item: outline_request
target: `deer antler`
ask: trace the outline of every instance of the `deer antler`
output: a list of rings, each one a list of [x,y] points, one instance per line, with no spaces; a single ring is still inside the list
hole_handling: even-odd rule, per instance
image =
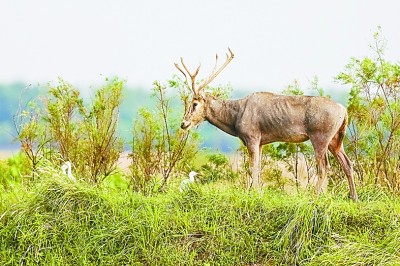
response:
[[[188,68],[185,64],[182,57],[181,58],[181,63],[184,68],[185,70],[186,71],[182,70],[182,68],[176,63],[173,64],[177,67],[176,68],[185,76],[188,86],[190,84],[188,78],[186,74],[186,73],[191,77],[191,88],[194,94],[197,94],[197,91],[195,87],[195,79],[197,75],[199,72],[201,64],[199,65],[193,74],[190,72]]]
[[[219,75],[227,65],[231,62],[234,57],[234,53],[232,52],[230,48],[228,48],[229,54],[227,52],[226,56],[226,60],[222,66],[216,71],[218,63],[218,56],[216,53],[216,62],[212,72],[211,73],[208,78],[207,78],[199,85],[197,90],[198,92],[208,85],[208,84],[212,82],[215,77]]]
[[[181,58],[181,63],[184,69],[184,70],[176,63],[174,63],[175,67],[185,76],[188,86],[190,84],[189,80],[186,74],[190,75],[191,81],[191,88],[194,94],[196,95],[210,83],[215,77],[219,75],[226,66],[231,62],[234,57],[234,55],[232,51],[228,47],[229,55],[227,52],[226,56],[226,60],[222,66],[217,70],[218,62],[218,55],[216,55],[216,61],[213,70],[209,76],[196,88],[195,79],[200,70],[201,64],[199,65],[193,74],[190,72],[188,68],[185,64],[182,57]]]

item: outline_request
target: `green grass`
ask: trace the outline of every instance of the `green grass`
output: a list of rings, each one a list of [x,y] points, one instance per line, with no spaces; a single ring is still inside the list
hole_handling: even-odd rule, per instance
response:
[[[399,199],[376,189],[365,187],[359,189],[360,202],[354,203],[347,199],[347,189],[338,189],[335,193],[317,197],[308,194],[289,196],[279,191],[269,190],[248,192],[230,185],[224,186],[207,185],[195,187],[186,193],[180,193],[173,186],[166,193],[147,196],[128,191],[124,186],[91,186],[84,183],[72,183],[50,169],[44,173],[42,179],[29,186],[18,186],[0,190],[0,265],[7,265],[400,265],[400,204]]]

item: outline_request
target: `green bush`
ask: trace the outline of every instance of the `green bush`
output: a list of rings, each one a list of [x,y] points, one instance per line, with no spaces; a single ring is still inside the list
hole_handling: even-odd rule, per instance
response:
[[[228,157],[221,153],[217,153],[211,154],[206,155],[207,162],[201,166],[201,171],[202,175],[201,180],[203,183],[207,183],[214,182],[221,180],[226,180],[231,181],[235,180],[238,176],[237,172],[234,171]]]
[[[178,108],[174,110],[171,106],[173,99],[169,94],[172,89],[180,88],[181,84],[179,80],[177,81],[170,81],[166,86],[155,81],[153,91],[153,97],[156,101],[157,110],[150,110],[147,108],[142,108],[139,112],[139,116],[134,123],[133,131],[132,154],[131,152],[132,163],[130,167],[132,179],[132,186],[135,191],[140,191],[147,194],[155,190],[155,188],[164,189],[171,175],[177,175],[181,172],[185,171],[187,165],[191,164],[199,148],[199,138],[197,132],[180,130],[180,119],[183,114],[183,108]],[[179,96],[183,101],[186,96],[184,93],[180,92]],[[161,182],[157,179],[161,175]],[[175,92],[174,96],[178,96]]]
[[[374,35],[374,41],[371,47],[373,53],[373,57],[366,57],[361,59],[353,58],[342,73],[339,74],[338,80],[351,86],[350,98],[348,103],[349,117],[350,121],[349,130],[349,139],[348,144],[350,154],[355,163],[354,168],[361,183],[368,184],[373,184],[386,187],[392,191],[400,192],[400,180],[398,174],[398,166],[400,162],[399,154],[400,150],[400,93],[399,89],[400,83],[400,64],[396,63],[391,63],[384,59],[384,53],[386,41],[382,38],[380,28]]]
[[[12,190],[12,184],[19,184],[23,182],[23,178],[29,174],[29,162],[25,154],[21,153],[12,156],[5,160],[0,160],[0,185],[3,189],[8,190],[8,189]]]
[[[80,178],[92,183],[99,183],[114,171],[123,146],[122,139],[116,133],[119,112],[118,108],[122,100],[122,91],[124,82],[117,79],[107,80],[105,85],[97,89],[91,104],[85,105],[78,90],[60,78],[57,85],[49,84],[48,94],[43,97],[41,103],[37,100],[29,102],[27,110],[20,110],[16,120],[18,139],[21,143],[22,150],[29,160],[33,179],[37,176],[38,165],[46,161],[50,161],[56,165],[60,165],[66,161],[71,161],[74,170]]]

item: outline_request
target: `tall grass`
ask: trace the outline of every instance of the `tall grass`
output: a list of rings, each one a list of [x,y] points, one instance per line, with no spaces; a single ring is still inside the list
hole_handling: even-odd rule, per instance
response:
[[[221,187],[210,185],[194,187],[183,194],[173,187],[164,194],[145,196],[113,186],[92,186],[85,183],[74,183],[52,170],[44,171],[41,179],[29,187],[15,188],[1,191],[0,212],[0,265],[7,265],[400,265],[400,225],[400,201],[383,192],[364,188],[359,191],[361,202],[353,203],[347,199],[346,193],[339,192],[318,197],[309,194],[289,196],[281,192],[267,189],[262,192],[248,192],[231,186]]]

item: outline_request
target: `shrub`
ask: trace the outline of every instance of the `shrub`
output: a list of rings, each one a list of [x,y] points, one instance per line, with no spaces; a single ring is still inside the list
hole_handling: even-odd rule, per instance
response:
[[[38,100],[29,102],[28,110],[21,110],[17,116],[16,124],[18,139],[21,143],[22,150],[29,159],[33,178],[37,175],[38,165],[44,158],[59,166],[63,161],[71,161],[74,168],[80,178],[93,183],[98,183],[113,172],[116,163],[122,150],[122,141],[116,134],[118,119],[118,108],[122,99],[122,90],[124,82],[117,79],[106,81],[106,85],[97,90],[91,105],[86,106],[83,101],[78,90],[60,78],[56,86],[49,84],[49,94],[42,98],[42,106]]]
[[[168,91],[180,85],[179,81],[170,81],[167,85],[163,85],[158,82],[154,82],[153,95],[156,100],[157,108],[153,111],[143,107],[139,112],[139,116],[134,123],[133,131],[132,154],[131,152],[132,163],[130,167],[132,179],[132,186],[134,190],[148,193],[154,190],[158,183],[159,189],[164,189],[168,180],[173,173],[177,173],[184,170],[188,164],[190,164],[199,148],[198,135],[192,131],[185,131],[180,129],[180,121],[176,118],[182,115],[182,109],[174,110],[171,107],[172,97],[168,95]],[[161,183],[157,181],[157,175],[161,175]],[[181,99],[185,97],[181,92],[180,94]]]
[[[380,28],[374,35],[374,41],[371,47],[373,53],[373,57],[366,57],[361,59],[353,58],[342,73],[338,75],[337,79],[343,83],[351,86],[350,98],[348,103],[349,117],[350,121],[349,130],[349,140],[350,154],[355,161],[355,170],[359,179],[363,183],[371,183],[387,187],[392,191],[400,192],[400,180],[398,174],[400,159],[398,155],[400,151],[400,65],[395,63],[391,63],[384,59],[385,40],[381,36]]]
[[[238,174],[233,170],[231,165],[227,156],[221,153],[217,153],[213,154],[209,154],[206,156],[207,162],[201,166],[201,170],[202,176],[201,181],[204,183],[208,183],[217,181],[222,180],[226,180],[231,181],[237,178]]]

